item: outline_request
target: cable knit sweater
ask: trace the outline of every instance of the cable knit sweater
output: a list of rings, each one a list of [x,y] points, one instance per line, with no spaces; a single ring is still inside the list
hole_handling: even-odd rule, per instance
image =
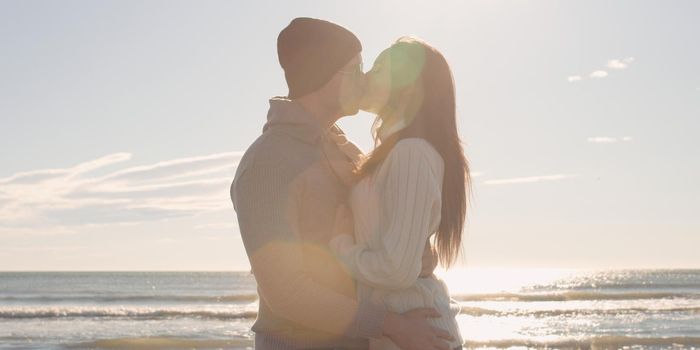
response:
[[[437,231],[441,216],[441,199],[444,164],[440,155],[427,141],[417,138],[408,138],[397,142],[384,161],[374,172],[360,181],[352,190],[350,202],[354,217],[355,237],[344,235],[337,236],[331,242],[331,249],[336,253],[358,282],[358,295],[360,299],[368,298],[374,302],[382,303],[391,311],[402,312],[421,307],[434,307],[444,316],[431,320],[433,325],[448,331],[457,339],[449,345],[453,348],[461,346],[462,340],[455,318],[460,309],[450,298],[445,283],[436,277],[420,278],[422,252],[429,237]],[[399,349],[387,338],[370,340],[370,349]]]

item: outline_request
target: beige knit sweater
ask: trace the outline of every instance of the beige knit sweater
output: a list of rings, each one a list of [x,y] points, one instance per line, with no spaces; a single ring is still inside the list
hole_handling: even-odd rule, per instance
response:
[[[444,164],[440,155],[427,141],[417,138],[408,138],[398,142],[381,165],[370,175],[361,180],[352,190],[350,202],[354,217],[355,237],[344,235],[337,236],[331,242],[330,247],[340,258],[358,282],[358,295],[360,299],[369,298],[374,302],[383,303],[390,311],[403,312],[420,307],[434,307],[444,316],[430,321],[436,326],[449,331],[457,340],[450,344],[452,348],[461,346],[462,340],[455,318],[460,309],[450,298],[445,283],[435,277],[419,278],[422,255],[426,241],[438,228],[441,216],[441,199]],[[387,337],[370,341],[370,349],[399,349]]]

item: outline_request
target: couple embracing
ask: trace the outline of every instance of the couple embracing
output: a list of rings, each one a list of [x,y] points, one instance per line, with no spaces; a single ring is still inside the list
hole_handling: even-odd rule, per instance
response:
[[[445,283],[432,273],[438,262],[448,268],[458,256],[466,213],[470,175],[457,130],[454,82],[447,62],[441,53],[420,39],[401,37],[377,57],[371,70],[363,72],[360,40],[350,31],[334,23],[311,18],[296,18],[278,35],[277,50],[289,90],[288,96],[270,98],[270,107],[262,133],[242,156],[230,192],[243,241],[260,294],[258,315],[253,327],[256,349],[356,349],[449,350],[463,347],[456,319],[459,308],[450,297]],[[365,156],[345,135],[335,123],[343,117],[357,114],[360,109],[377,115],[373,129],[375,149]]]

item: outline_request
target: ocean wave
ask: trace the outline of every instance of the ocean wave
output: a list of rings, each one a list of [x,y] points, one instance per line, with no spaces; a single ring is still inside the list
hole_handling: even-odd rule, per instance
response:
[[[618,293],[587,291],[567,291],[569,292],[547,293],[500,293],[455,295],[453,298],[459,301],[523,301],[527,302],[532,301],[561,301],[584,300],[627,300],[650,299],[669,299],[673,298],[696,299],[700,299],[700,294],[692,293],[651,292],[640,292]]]
[[[627,308],[598,309],[594,308],[574,309],[559,309],[537,310],[515,309],[517,310],[497,310],[475,307],[467,307],[461,306],[460,315],[476,316],[517,317],[553,317],[568,316],[572,317],[597,315],[598,316],[614,316],[619,315],[642,314],[675,313],[696,314],[700,314],[700,306],[696,307],[679,307],[657,308],[637,308],[633,307]]]
[[[8,295],[0,295],[0,302],[33,303],[89,302],[99,303],[142,302],[148,303],[157,302],[206,303],[238,303],[253,302],[259,299],[257,294],[241,294],[216,296],[196,295],[140,295],[135,295]],[[672,299],[676,298],[691,299],[700,299],[700,293],[648,292],[610,292],[588,291],[567,291],[563,292],[539,293],[512,293],[506,292],[478,294],[459,294],[453,295],[454,299],[460,301],[521,301],[525,302],[536,301],[562,301],[585,300],[630,300],[653,299]]]
[[[529,287],[533,290],[546,290],[560,288],[572,290],[601,289],[620,290],[696,290],[700,289],[700,283],[695,281],[687,282],[658,282],[653,280],[636,282],[628,282],[591,280],[593,281],[581,282],[573,282],[567,283],[565,282],[558,285],[536,285]]]
[[[62,318],[121,318],[144,319],[191,318],[196,318],[219,319],[223,320],[232,319],[251,319],[257,317],[257,312],[248,310],[185,310],[169,308],[149,308],[127,307],[27,307],[8,308],[0,308],[0,319]]]
[[[257,311],[246,308],[233,310],[189,309],[167,308],[133,307],[104,307],[78,306],[62,307],[53,306],[49,307],[0,307],[0,319],[56,319],[79,318],[127,318],[136,320],[149,319],[193,318],[226,320],[239,319],[254,319],[257,315]],[[657,308],[622,308],[602,309],[592,308],[529,310],[523,309],[494,310],[486,308],[462,306],[459,315],[478,317],[483,316],[506,317],[550,317],[609,316],[639,314],[676,313],[695,314],[700,314],[700,306]]]
[[[253,341],[246,339],[192,339],[168,337],[140,337],[136,338],[125,338],[103,339],[78,343],[66,346],[67,348],[80,349],[143,349],[147,350],[151,349],[155,350],[160,349],[241,349],[253,346]]]
[[[582,339],[567,339],[547,341],[541,341],[526,339],[500,340],[489,340],[481,341],[469,340],[465,341],[464,346],[470,348],[482,347],[495,348],[507,348],[516,347],[539,348],[576,349],[615,349],[632,346],[658,347],[671,346],[700,347],[700,337],[638,337],[616,336],[602,336]]]
[[[252,302],[258,300],[257,294],[242,294],[238,295],[211,296],[195,295],[110,295],[106,296],[92,295],[85,296],[77,295],[55,295],[51,296],[47,295],[23,296],[12,295],[8,296],[0,296],[0,302],[23,302],[46,303],[71,302],[90,302],[103,303],[126,302],[186,302],[195,303],[199,302],[204,303],[241,302]]]
[[[542,341],[527,339],[469,340],[464,341],[464,346],[468,348],[477,348],[481,347],[494,348],[510,348],[514,347],[568,349],[613,349],[636,346],[649,347],[700,347],[700,337],[639,337],[617,336],[601,336],[581,339],[566,339]],[[252,346],[252,340],[244,339],[195,339],[160,337],[139,337],[137,338],[125,338],[103,339],[78,343],[66,346],[67,348],[80,349],[164,349],[189,349],[193,348],[202,349],[220,348],[225,349],[238,349]]]

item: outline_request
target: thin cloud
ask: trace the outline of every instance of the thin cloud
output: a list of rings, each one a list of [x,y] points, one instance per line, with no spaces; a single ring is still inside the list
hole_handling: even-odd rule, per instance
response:
[[[206,175],[217,172],[228,170],[232,162],[236,162],[243,152],[225,152],[204,156],[183,158],[160,162],[148,165],[132,167],[115,172],[104,177],[100,180],[111,180],[142,181],[154,179],[160,180],[202,175]]]
[[[581,74],[571,75],[567,77],[567,81],[572,83],[581,81],[585,79],[601,79],[605,78],[609,76],[609,72],[604,69],[596,69],[590,73],[584,78]],[[606,64],[605,68],[612,70],[623,70],[628,68],[631,63],[635,61],[635,58],[630,56],[625,58],[617,59],[609,59]]]
[[[49,180],[53,178],[75,177],[106,166],[131,159],[131,154],[127,153],[116,153],[82,163],[70,168],[60,169],[44,169],[25,172],[20,172],[6,178],[0,178],[0,184],[6,185],[27,183],[30,184]]]
[[[587,138],[587,142],[591,143],[606,144],[621,142],[627,142],[632,140],[632,137],[628,136],[617,138],[619,137],[617,137],[598,136],[600,137],[591,137]]]
[[[73,228],[66,227],[62,226],[42,227],[4,227],[0,226],[0,236],[7,237],[23,237],[28,235],[37,236],[61,236],[70,235],[78,232]]]
[[[193,228],[195,229],[200,230],[227,230],[239,228],[237,222],[218,222],[216,223],[210,223],[197,225]]]
[[[591,73],[590,73],[589,77],[594,78],[598,78],[598,79],[607,77],[608,76],[608,72],[603,70],[597,70]]]
[[[90,225],[109,225],[134,223],[197,215],[230,207],[228,190],[242,152],[227,152],[195,157],[181,158],[144,165],[123,167],[103,175],[95,175],[95,170],[129,161],[133,157],[128,153],[116,153],[84,162],[68,168],[46,169],[18,173],[0,180],[0,234],[16,232],[67,232],[72,228]]]
[[[21,252],[37,253],[41,254],[48,253],[66,253],[75,251],[79,251],[85,249],[85,246],[74,245],[66,246],[57,246],[34,246],[12,247],[9,248],[10,251]]]
[[[532,183],[541,182],[556,181],[575,177],[577,175],[563,174],[555,174],[553,175],[532,176],[526,177],[519,177],[513,178],[497,179],[487,180],[483,182],[486,185],[496,185],[519,184]]]
[[[627,65],[621,61],[616,59],[612,60],[609,60],[606,66],[611,69],[623,69],[627,68]]]
[[[614,143],[618,141],[617,138],[611,137],[589,137],[587,140],[588,142],[593,143]]]
[[[608,61],[607,66],[608,68],[613,69],[625,69],[635,60],[634,57],[626,57],[628,58],[618,59],[612,59]]]

